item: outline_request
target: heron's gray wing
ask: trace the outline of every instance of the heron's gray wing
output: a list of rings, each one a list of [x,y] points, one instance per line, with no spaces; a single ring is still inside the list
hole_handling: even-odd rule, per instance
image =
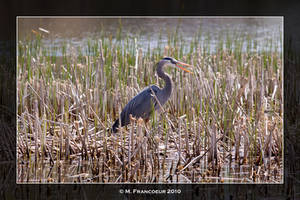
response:
[[[152,97],[152,92],[150,88],[151,87],[154,93],[157,94],[160,89],[157,86],[153,85],[151,86],[146,88],[138,94],[132,99],[129,102],[124,108],[121,114],[121,116],[122,126],[130,123],[130,119],[129,116],[130,114],[134,117],[138,118],[141,117],[144,119],[149,118],[150,115],[152,111],[153,105],[155,109],[157,103],[153,96]]]

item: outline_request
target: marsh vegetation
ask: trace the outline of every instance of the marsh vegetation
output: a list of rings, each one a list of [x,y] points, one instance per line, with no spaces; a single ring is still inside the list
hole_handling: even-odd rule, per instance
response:
[[[51,33],[36,30],[27,38],[18,42],[17,91],[17,183],[73,183],[77,182],[128,183],[281,183],[283,178],[283,87],[282,42],[280,37],[264,41],[263,46],[255,41],[250,34],[239,32],[205,32],[200,28],[188,42],[176,27],[160,34],[168,39],[162,43],[161,36],[151,41],[152,47],[148,46],[139,47],[139,38],[123,34],[121,22],[115,34],[106,34],[103,29],[98,37],[89,37],[81,46],[75,46],[66,39],[58,46],[47,46],[44,39]],[[170,56],[194,66],[192,75],[172,68],[164,70],[172,77],[174,87],[171,97],[160,113],[155,113],[147,124],[140,119],[132,118],[131,123],[114,135],[107,131],[128,101],[148,85],[155,84],[163,88],[163,81],[156,76],[156,64],[163,56]]]

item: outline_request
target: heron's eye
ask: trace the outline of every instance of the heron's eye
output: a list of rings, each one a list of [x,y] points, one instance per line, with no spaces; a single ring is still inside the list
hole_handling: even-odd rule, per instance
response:
[[[162,59],[169,61],[173,64],[176,64],[176,60],[172,58],[168,57],[166,57]]]

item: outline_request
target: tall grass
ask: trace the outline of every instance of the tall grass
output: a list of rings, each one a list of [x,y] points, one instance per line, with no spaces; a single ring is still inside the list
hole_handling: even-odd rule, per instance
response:
[[[146,51],[138,47],[138,38],[130,38],[119,30],[115,41],[114,36],[87,39],[85,53],[80,46],[76,48],[66,41],[58,48],[49,48],[44,45],[40,35],[33,40],[18,42],[18,53],[17,83],[18,91],[18,133],[17,137],[18,163],[18,182],[178,182],[281,182],[283,177],[282,160],[283,119],[282,56],[280,50],[258,49],[257,45],[249,35],[243,34],[232,35],[227,33],[219,33],[217,43],[213,48],[210,33],[202,33],[201,28],[189,44],[177,30],[168,32],[168,43],[163,47],[159,39],[156,48]],[[107,131],[128,101],[144,88],[153,83],[163,88],[163,81],[158,78],[155,71],[156,63],[164,56],[170,56],[193,65],[193,75],[168,67],[164,70],[172,77],[174,87],[171,97],[160,113],[154,114],[147,125],[139,119],[132,118],[132,123],[127,128],[123,128],[116,134],[112,134]],[[268,40],[264,46],[271,46],[274,41]],[[22,166],[27,166],[30,171],[25,171]],[[50,166],[41,170],[40,166]],[[237,178],[236,173],[242,175]]]

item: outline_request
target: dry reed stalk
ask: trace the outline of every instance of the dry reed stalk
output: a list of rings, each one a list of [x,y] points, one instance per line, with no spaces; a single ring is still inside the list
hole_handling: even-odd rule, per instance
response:
[[[148,142],[145,142],[145,146],[144,150],[145,148],[144,155],[144,166],[145,164],[144,168],[144,172],[143,173],[145,178],[147,177],[148,169],[148,161],[149,163],[148,159],[149,151]],[[146,135],[145,139],[146,141],[150,141],[150,135]]]
[[[41,129],[39,119],[38,100],[34,100],[35,119],[34,124],[33,135],[34,139],[35,153],[35,164],[37,164],[38,160],[38,149],[39,151],[38,143],[38,139],[41,134]]]
[[[217,156],[218,158],[217,151],[217,141],[216,136],[217,132],[216,134],[217,131],[215,125],[212,125],[211,133],[212,131],[211,138],[211,147],[212,145],[211,151],[211,153],[212,163],[213,168],[214,172],[217,166],[216,165],[218,162]]]
[[[183,168],[178,166],[182,166],[180,164],[180,159],[178,159],[178,162],[177,162],[175,170],[176,180],[177,184],[179,181],[179,173],[178,173],[180,169],[181,169]]]
[[[142,161],[143,159],[143,148],[141,144],[145,143],[143,142],[144,138],[143,136],[142,129],[143,119],[141,118],[139,118],[137,122],[137,133],[136,142],[137,146],[136,148],[137,154],[136,158],[140,167],[143,167]],[[137,180],[140,180],[139,175],[140,177],[140,173],[139,173],[137,177]],[[139,171],[140,172],[140,168]]]
[[[235,156],[234,158],[236,162],[237,160],[239,164],[239,162],[240,156],[239,151],[241,143],[241,130],[240,125],[238,125],[237,130],[235,132]]]
[[[22,113],[22,115],[21,120],[23,125],[22,129],[25,134],[25,150],[26,154],[25,154],[28,159],[30,158],[29,155],[29,151],[28,136],[28,131],[26,130],[29,130],[25,127],[27,127],[27,123],[26,125],[25,120],[26,114],[28,111],[26,106],[25,111],[26,112]],[[20,136],[20,132],[18,130],[18,136]],[[23,139],[22,141],[24,141]]]
[[[57,161],[57,168],[58,180],[59,184],[61,181],[61,162],[59,161]]]
[[[59,160],[61,160],[63,156],[63,136],[64,128],[62,124],[64,121],[64,113],[65,115],[64,109],[64,105],[65,101],[64,100],[64,96],[62,95],[60,100],[60,104],[61,108],[60,107],[61,114],[60,123],[61,121],[60,128],[60,135],[59,133],[60,138],[59,147],[60,145],[59,149],[60,147],[59,154]]]
[[[186,148],[185,149],[187,158],[189,158],[191,156],[190,153],[189,140],[188,133],[187,120],[185,120],[185,138],[186,142],[185,140],[186,144],[185,143]]]
[[[134,131],[135,123],[136,119],[131,116],[133,115],[130,115],[130,121],[132,126],[130,130],[129,138],[128,149],[128,167],[129,173],[133,172],[132,171],[132,159],[131,155],[134,150]],[[132,174],[130,174],[129,174],[129,178],[130,178]]]
[[[247,135],[247,133],[244,129],[243,132],[243,137],[244,149],[243,153],[244,151],[243,159],[242,163],[245,164],[248,162],[248,158],[249,144],[249,139]]]
[[[171,180],[170,181],[172,184],[173,180],[173,174],[174,176],[173,170],[174,160],[172,160],[170,168],[168,177],[166,178]]]
[[[181,147],[181,128],[182,124],[181,126],[182,120],[180,117],[178,128],[177,135],[178,133],[178,161],[177,166],[181,165],[180,164],[181,156],[181,150],[182,152]]]
[[[196,133],[196,135],[193,145],[193,155],[196,156],[194,155],[199,155],[201,150],[200,148],[201,142],[200,143],[201,133],[200,124],[199,122],[199,127],[198,132],[196,126],[195,110],[196,109],[192,108],[193,122],[193,131],[195,135]]]
[[[157,162],[156,163],[157,167],[156,178],[157,182],[160,182],[160,173],[161,169],[160,164],[159,153],[157,149],[155,153],[156,153],[156,158]]]
[[[249,85],[250,89],[250,105],[248,111],[249,115],[251,115],[253,108],[253,104],[254,88],[254,66],[252,62],[252,58],[250,61],[249,71],[250,69],[250,81]]]
[[[66,136],[65,141],[65,160],[69,160],[70,158],[70,148],[69,133],[69,127],[67,127],[69,126],[65,127],[65,132]]]
[[[26,106],[27,102],[26,98],[27,100],[28,98],[28,93],[27,95],[28,91],[28,84],[30,83],[26,82],[25,81],[24,91],[23,92],[22,103],[23,107],[27,108],[27,104]]]
[[[162,168],[163,172],[162,173],[162,177],[165,177],[166,164],[166,160],[168,148],[169,132],[170,131],[171,131],[170,129],[166,131],[165,141],[164,148],[164,152],[162,164]]]
[[[47,126],[46,117],[46,113],[45,108],[44,106],[43,113],[43,119],[42,117],[43,125],[43,130],[41,132],[41,147],[42,161],[46,160],[45,159],[46,149],[46,141],[45,143],[46,139]]]

